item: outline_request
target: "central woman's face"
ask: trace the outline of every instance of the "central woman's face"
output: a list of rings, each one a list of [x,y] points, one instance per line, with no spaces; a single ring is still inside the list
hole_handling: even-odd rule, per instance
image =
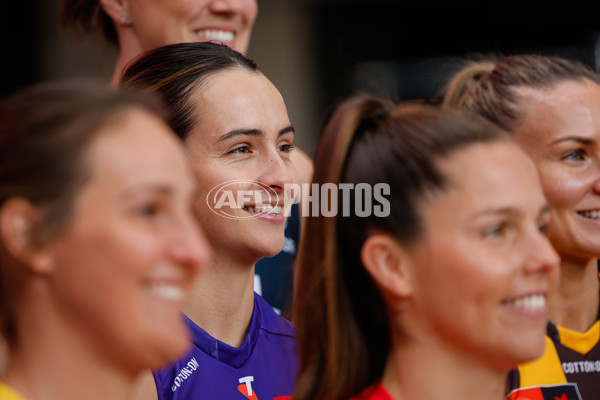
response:
[[[552,222],[549,234],[550,239],[562,258],[588,259],[600,256],[600,86],[592,83],[567,82],[547,91],[527,90],[523,89],[520,93],[524,96],[525,112],[526,116],[517,132],[516,138],[521,146],[529,155],[537,166],[544,191],[552,212]]]
[[[97,348],[97,354],[133,371],[145,368],[162,366],[189,349],[189,334],[180,314],[185,292],[193,278],[208,261],[210,251],[192,213],[195,185],[180,144],[164,123],[145,111],[130,110],[98,133],[91,143],[87,153],[86,163],[91,171],[91,177],[76,196],[73,215],[65,230],[49,245],[57,270],[51,281],[63,314],[69,318]]]
[[[282,249],[284,242],[284,190],[286,184],[295,183],[295,173],[290,158],[290,153],[294,139],[294,130],[289,120],[286,107],[280,93],[263,74],[235,68],[230,68],[207,77],[195,91],[197,122],[186,142],[193,169],[197,179],[199,194],[195,210],[216,254],[236,256],[239,262],[256,262],[259,258],[274,256]]]
[[[500,370],[507,370],[540,355],[544,349],[544,334],[548,315],[546,301],[549,292],[555,290],[558,282],[558,257],[543,232],[550,217],[535,168],[530,159],[514,144],[499,142],[488,144],[474,144],[439,162],[439,168],[449,180],[448,188],[432,194],[423,201],[420,211],[425,223],[425,236],[411,251],[415,267],[415,313],[426,333],[454,351],[458,348],[465,357]]]

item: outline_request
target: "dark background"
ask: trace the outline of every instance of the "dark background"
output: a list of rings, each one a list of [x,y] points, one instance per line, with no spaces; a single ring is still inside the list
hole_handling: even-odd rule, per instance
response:
[[[341,0],[258,0],[259,12],[248,56],[255,58],[280,90],[286,100],[292,121],[300,133],[298,142],[311,156],[321,128],[334,105],[346,96],[361,90],[389,95],[397,99],[437,98],[446,80],[462,59],[489,53],[498,55],[523,52],[539,52],[559,55],[585,62],[598,71],[600,67],[600,3],[580,0],[555,3],[531,1],[489,1],[483,2],[461,1]],[[112,72],[113,51],[98,40],[82,39],[60,29],[57,22],[60,0],[22,0],[4,2],[1,12],[2,75],[0,95],[5,96],[20,87],[40,81],[83,75],[107,80]]]

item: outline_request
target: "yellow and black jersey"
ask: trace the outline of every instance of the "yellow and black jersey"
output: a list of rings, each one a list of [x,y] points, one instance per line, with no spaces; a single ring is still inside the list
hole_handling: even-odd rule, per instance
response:
[[[547,328],[546,347],[544,354],[538,359],[523,365],[509,374],[508,384],[509,394],[506,398],[512,400],[522,399],[541,400],[551,399],[570,400],[585,400],[600,399],[600,321],[596,321],[590,329],[583,333],[574,331],[549,323]]]
[[[25,400],[23,397],[12,388],[6,384],[4,382],[0,381],[0,400]]]

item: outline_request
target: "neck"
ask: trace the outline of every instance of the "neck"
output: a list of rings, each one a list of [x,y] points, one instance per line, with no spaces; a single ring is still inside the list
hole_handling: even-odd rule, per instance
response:
[[[397,400],[408,399],[433,400],[439,399],[456,400],[468,399],[489,400],[498,400],[504,397],[505,388],[506,372],[494,370],[471,359],[460,358],[437,347],[420,341],[414,341],[410,344],[404,342],[401,346],[393,345],[387,362],[382,380],[382,384],[393,398]]]
[[[122,75],[127,65],[136,57],[144,51],[142,45],[138,40],[130,27],[120,28],[118,33],[119,39],[119,47],[114,70],[110,83],[110,87],[118,87]]]
[[[117,367],[95,349],[81,331],[60,316],[47,298],[38,297],[29,302],[25,299],[21,302],[26,304],[18,310],[19,320],[18,330],[19,334],[17,345],[11,348],[8,365],[3,380],[29,400],[71,400],[80,399],[99,400],[106,399],[125,400],[131,389],[135,376],[134,370],[129,372]]]
[[[254,263],[243,263],[224,255],[224,252],[219,252],[214,258],[208,269],[197,279],[189,293],[188,301],[183,310],[190,319],[216,339],[235,347],[239,347],[243,342],[247,333],[252,316],[254,305]]]
[[[130,53],[123,51],[125,50],[120,49],[115,63],[115,67],[110,82],[110,87],[116,88],[118,87],[123,73],[127,65],[133,58],[128,54]]]
[[[551,300],[550,307],[550,319],[555,324],[575,331],[584,332],[592,326],[598,318],[598,309],[600,301],[600,285],[598,277],[598,268],[597,259],[585,260],[572,260],[564,258],[561,264],[561,278],[558,292],[555,298]]]

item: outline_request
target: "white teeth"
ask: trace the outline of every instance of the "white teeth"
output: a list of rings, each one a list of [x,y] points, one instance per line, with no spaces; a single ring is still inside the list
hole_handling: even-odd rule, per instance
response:
[[[531,311],[536,311],[543,310],[546,306],[546,299],[544,295],[537,295],[533,295],[522,297],[512,300],[507,303],[512,304],[516,307]]]
[[[185,292],[181,286],[172,284],[153,284],[155,285],[148,286],[148,290],[154,295],[163,299],[170,301],[179,301],[183,299]]]
[[[205,39],[216,40],[222,42],[230,42],[234,40],[235,36],[233,32],[227,31],[215,30],[208,29],[202,30],[197,32],[198,37]]]
[[[592,219],[596,219],[600,218],[600,211],[594,210],[590,211],[584,211],[578,212],[578,214],[583,216],[583,217]]]
[[[282,210],[281,206],[261,205],[263,206],[248,207],[246,207],[242,208],[246,211],[251,212],[264,213],[275,214],[279,214],[283,211]]]

